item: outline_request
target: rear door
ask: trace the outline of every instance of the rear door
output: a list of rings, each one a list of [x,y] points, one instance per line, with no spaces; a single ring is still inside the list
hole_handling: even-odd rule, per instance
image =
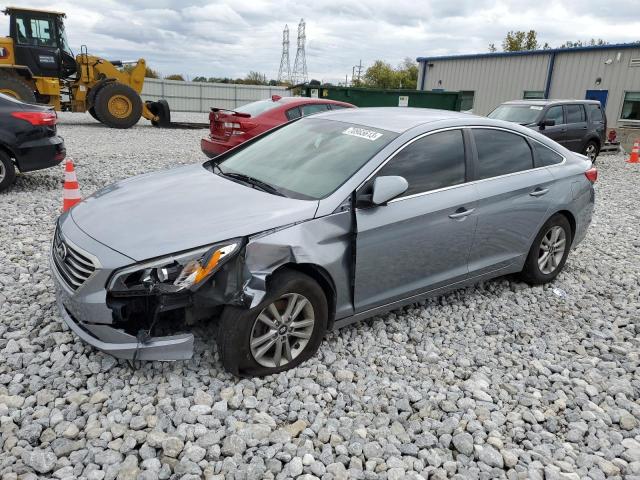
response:
[[[356,240],[355,311],[363,311],[465,279],[468,273],[467,262],[477,219],[475,212],[477,195],[474,185],[467,182],[467,165],[470,161],[462,130],[454,129],[434,133],[415,139],[394,155],[360,193],[366,193],[376,176],[397,175],[404,177],[410,183],[407,192],[383,206],[356,208],[357,235]]]
[[[478,221],[474,242],[470,252],[469,267],[470,276],[475,276],[504,268],[526,257],[532,241],[542,224],[551,205],[554,178],[545,167],[534,168],[533,154],[529,141],[523,136],[514,132],[495,128],[478,127],[470,130],[475,141],[476,159],[476,185],[479,198],[477,211]]]
[[[565,113],[562,105],[553,105],[547,109],[543,117],[543,120],[553,120],[556,125],[543,127],[539,131],[546,136],[559,143],[564,145],[566,141],[566,136]]]
[[[563,107],[565,108],[566,126],[566,138],[564,146],[572,151],[581,152],[585,143],[588,131],[586,112],[583,104],[567,104]]]

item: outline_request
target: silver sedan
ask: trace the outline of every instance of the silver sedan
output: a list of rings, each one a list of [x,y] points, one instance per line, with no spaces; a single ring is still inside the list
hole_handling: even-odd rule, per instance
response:
[[[592,215],[597,172],[587,158],[571,152],[532,130],[509,123],[454,112],[404,108],[375,108],[336,111],[298,120],[272,130],[208,162],[127,179],[99,191],[59,218],[50,256],[62,320],[86,342],[117,357],[144,360],[177,360],[191,357],[194,338],[190,328],[197,322],[218,322],[217,349],[225,369],[240,375],[266,375],[294,367],[314,355],[326,331],[453,289],[517,271],[530,284],[550,283],[562,270],[571,249],[584,238]]]

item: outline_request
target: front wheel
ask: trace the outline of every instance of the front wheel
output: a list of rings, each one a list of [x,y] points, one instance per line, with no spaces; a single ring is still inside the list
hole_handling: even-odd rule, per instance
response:
[[[599,147],[597,143],[595,141],[591,140],[592,141],[588,141],[584,147],[583,151],[583,155],[587,156],[594,164],[599,153]]]
[[[218,351],[225,369],[237,375],[250,376],[262,376],[276,373],[293,368],[311,357],[319,347],[327,327],[328,317],[327,300],[321,287],[311,278],[299,272],[285,271],[275,275],[269,283],[269,290],[263,302],[255,308],[249,310],[231,306],[226,307],[221,317],[217,337]]]
[[[555,214],[543,226],[536,237],[526,260],[521,276],[527,283],[536,285],[548,283],[555,279],[565,265],[572,241],[572,233],[570,223],[563,214]]]
[[[0,151],[0,192],[8,188],[12,185],[15,179],[16,173],[14,164],[11,158],[4,152]]]
[[[141,116],[142,110],[142,101],[138,93],[129,86],[117,82],[113,82],[102,86],[96,95],[93,107],[97,117],[101,122],[110,127],[123,129],[130,128],[138,122]]]

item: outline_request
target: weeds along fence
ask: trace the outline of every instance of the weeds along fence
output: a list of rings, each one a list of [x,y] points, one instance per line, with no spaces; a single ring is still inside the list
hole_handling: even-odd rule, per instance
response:
[[[155,101],[163,98],[167,100],[172,111],[195,112],[208,112],[211,107],[234,109],[242,105],[258,100],[270,98],[274,94],[282,96],[291,96],[290,92],[284,87],[278,87],[200,82],[189,82],[146,78],[142,93],[143,100]]]

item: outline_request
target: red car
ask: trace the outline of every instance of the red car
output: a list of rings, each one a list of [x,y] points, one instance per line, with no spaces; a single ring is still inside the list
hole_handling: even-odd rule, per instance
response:
[[[326,111],[347,108],[355,108],[355,106],[348,103],[323,99],[300,97],[281,97],[275,94],[270,99],[253,102],[238,108],[234,111],[214,107],[209,115],[210,125],[210,131],[209,136],[201,140],[201,150],[210,158],[217,156],[255,136],[282,124],[300,117]]]

